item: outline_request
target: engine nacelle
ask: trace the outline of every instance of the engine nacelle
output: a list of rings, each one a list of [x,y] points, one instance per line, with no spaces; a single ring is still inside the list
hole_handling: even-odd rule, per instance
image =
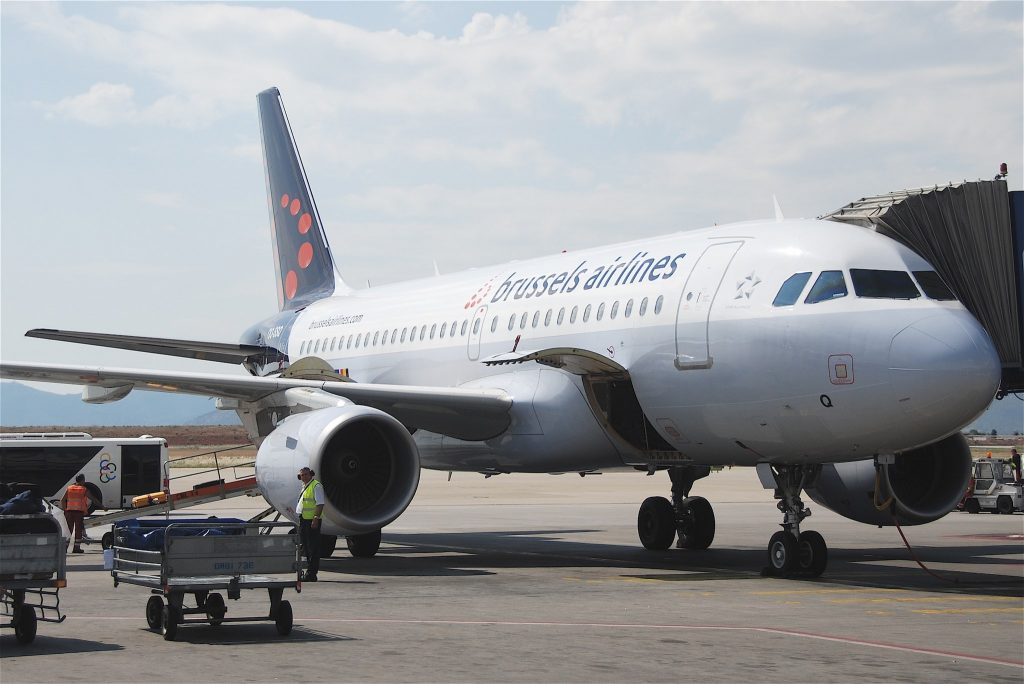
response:
[[[328,534],[358,534],[379,530],[397,518],[407,508],[417,489],[420,473],[419,452],[407,429],[392,416],[374,408],[357,405],[347,405],[294,414],[282,421],[263,442],[258,451],[256,463],[257,481],[269,503],[296,522],[295,505],[303,486],[296,473],[304,466],[312,468],[325,489],[324,532]]]
[[[959,433],[931,445],[895,455],[895,463],[881,469],[877,495],[878,503],[884,503],[892,496],[891,508],[879,511],[875,505],[876,489],[876,471],[873,459],[824,465],[813,486],[806,489],[808,496],[821,505],[845,517],[864,523],[883,526],[893,525],[892,510],[900,525],[917,525],[937,520],[952,510],[963,497],[971,475],[972,459],[966,439]]]

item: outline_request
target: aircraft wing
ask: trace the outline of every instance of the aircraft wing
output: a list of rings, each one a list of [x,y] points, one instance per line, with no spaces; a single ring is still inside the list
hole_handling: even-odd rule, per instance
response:
[[[32,364],[1,362],[0,378],[79,385],[106,389],[112,398],[119,399],[133,389],[183,393],[232,399],[244,402],[255,402],[281,391],[294,388],[315,389],[384,411],[394,416],[407,426],[467,440],[483,440],[500,434],[509,426],[512,397],[502,390],[374,384],[339,381],[184,372],[157,371],[48,364]]]

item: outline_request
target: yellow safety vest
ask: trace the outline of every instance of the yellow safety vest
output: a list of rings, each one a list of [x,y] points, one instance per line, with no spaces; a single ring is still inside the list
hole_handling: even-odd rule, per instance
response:
[[[316,479],[312,479],[306,486],[301,495],[302,505],[302,511],[301,515],[303,519],[312,520],[315,516],[316,503],[314,494],[316,485],[321,484]]]

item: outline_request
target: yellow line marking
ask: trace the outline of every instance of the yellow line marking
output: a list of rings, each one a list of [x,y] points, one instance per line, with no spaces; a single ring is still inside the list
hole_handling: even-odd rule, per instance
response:
[[[917,609],[910,612],[931,615],[936,614],[973,614],[996,613],[1016,613],[1021,612],[1024,608],[963,608],[959,609]]]
[[[1024,608],[1024,604],[1019,597],[985,596],[935,596],[926,598],[904,597],[864,598],[852,598],[830,599],[826,603],[835,604],[878,603],[924,603],[947,602],[1017,602]]]

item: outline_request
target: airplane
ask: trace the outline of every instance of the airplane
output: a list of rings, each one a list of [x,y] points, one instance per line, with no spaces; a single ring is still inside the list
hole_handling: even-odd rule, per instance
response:
[[[989,336],[923,258],[894,240],[861,228],[824,220],[770,220],[721,225],[360,290],[346,284],[331,251],[277,87],[257,94],[277,281],[278,312],[246,329],[238,344],[40,329],[27,336],[242,365],[248,374],[214,374],[7,362],[0,366],[4,378],[83,385],[83,401],[99,403],[118,400],[136,389],[216,396],[218,408],[235,410],[258,447],[256,470],[259,487],[270,504],[293,522],[300,484],[294,475],[301,466],[313,467],[325,489],[325,555],[343,535],[353,556],[376,555],[384,528],[404,512],[416,493],[421,468],[495,474],[530,473],[668,472],[670,496],[648,498],[639,506],[638,539],[646,549],[707,549],[716,536],[713,506],[690,492],[695,482],[720,466],[754,466],[765,488],[774,490],[783,523],[768,543],[769,572],[782,576],[818,576],[826,569],[828,548],[821,534],[800,527],[810,512],[800,494],[848,518],[872,525],[921,524],[938,519],[956,507],[970,478],[971,457],[960,429],[985,410],[998,388],[1001,366]]]

